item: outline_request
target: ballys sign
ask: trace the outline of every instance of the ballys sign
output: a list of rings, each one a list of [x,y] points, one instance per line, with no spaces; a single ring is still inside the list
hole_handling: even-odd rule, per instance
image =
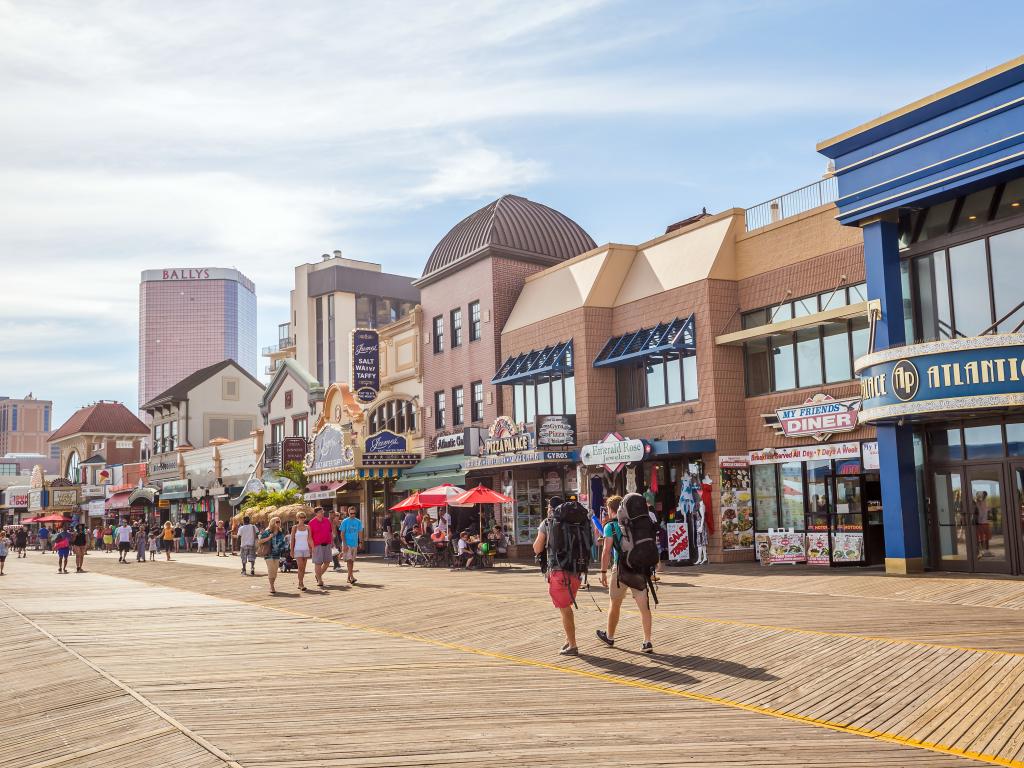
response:
[[[501,416],[491,425],[488,431],[488,436],[485,442],[485,454],[504,454],[528,451],[532,449],[532,443],[531,436],[522,425],[518,424],[509,417]]]

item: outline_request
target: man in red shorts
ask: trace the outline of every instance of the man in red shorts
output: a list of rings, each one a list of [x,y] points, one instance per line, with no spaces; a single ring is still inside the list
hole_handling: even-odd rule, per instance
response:
[[[579,655],[575,631],[573,608],[575,597],[580,585],[580,578],[579,574],[551,567],[547,573],[549,592],[553,605],[560,611],[566,642],[560,650],[560,655],[575,656]],[[533,549],[536,555],[547,554],[548,540],[553,522],[554,510],[564,502],[560,497],[551,497],[548,501],[548,516],[539,527],[537,536],[533,545]]]

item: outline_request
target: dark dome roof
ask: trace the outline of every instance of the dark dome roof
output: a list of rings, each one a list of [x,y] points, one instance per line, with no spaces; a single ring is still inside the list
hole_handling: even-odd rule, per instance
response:
[[[563,214],[549,207],[516,195],[504,195],[463,219],[442,238],[433,251],[424,268],[423,278],[490,247],[543,257],[545,261],[557,261],[569,259],[596,247],[596,243],[578,224]]]

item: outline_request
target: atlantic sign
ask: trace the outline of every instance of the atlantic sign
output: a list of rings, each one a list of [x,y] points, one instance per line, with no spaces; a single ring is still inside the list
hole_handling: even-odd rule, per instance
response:
[[[903,418],[909,416],[1024,405],[1024,334],[1002,334],[931,342],[877,352],[858,359],[856,363],[863,403],[860,419],[864,422]]]
[[[380,390],[380,344],[378,332],[372,329],[357,329],[352,332],[352,368],[351,385],[356,397],[360,402],[367,403],[373,402]]]
[[[835,400],[831,396],[819,393],[808,399],[801,405],[776,409],[776,416],[779,426],[785,435],[792,438],[810,436],[819,441],[827,440],[832,434],[851,431],[857,428],[861,402],[860,398]]]

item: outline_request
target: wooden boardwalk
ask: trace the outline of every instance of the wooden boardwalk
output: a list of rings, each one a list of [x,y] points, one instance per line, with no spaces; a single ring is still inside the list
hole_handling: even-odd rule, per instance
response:
[[[282,596],[266,595],[266,580],[240,577],[236,560],[182,556],[182,562],[118,565],[113,557],[89,556],[89,574],[57,575],[51,558],[35,554],[26,561],[8,560],[10,573],[0,581],[0,624],[5,672],[0,720],[0,766],[419,766],[685,765],[942,766],[985,764],[1024,766],[1024,637],[1023,582],[978,579],[962,587],[955,604],[940,601],[943,580],[767,574],[683,570],[666,576],[655,621],[656,656],[641,655],[636,612],[625,612],[616,650],[601,648],[592,634],[605,618],[591,597],[581,592],[577,619],[582,655],[577,659],[558,658],[559,626],[539,575],[527,569],[464,574],[361,563],[360,584],[350,589],[339,575],[328,574],[329,591],[297,594],[293,575],[281,576]],[[592,594],[603,610],[606,595],[595,589]],[[997,590],[1003,606],[987,604]],[[968,602],[973,589],[985,605]]]

